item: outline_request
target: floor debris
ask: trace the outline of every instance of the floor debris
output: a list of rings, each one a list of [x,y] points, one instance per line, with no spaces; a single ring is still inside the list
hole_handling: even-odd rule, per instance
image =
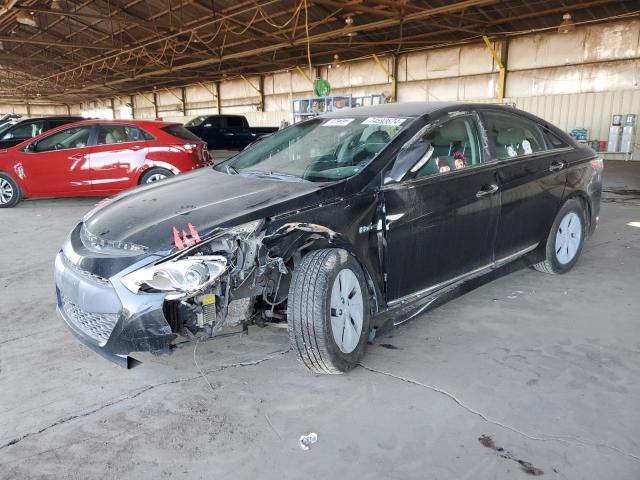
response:
[[[306,435],[302,435],[299,439],[300,445],[303,450],[309,450],[311,445],[317,442],[318,437],[316,433],[312,432],[311,432]]]

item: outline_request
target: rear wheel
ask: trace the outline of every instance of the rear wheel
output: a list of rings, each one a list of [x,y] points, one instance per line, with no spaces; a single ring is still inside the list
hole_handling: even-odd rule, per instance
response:
[[[585,212],[582,203],[576,199],[569,199],[561,208],[553,224],[546,241],[545,250],[545,260],[532,266],[537,270],[545,273],[556,274],[567,273],[576,263],[582,250],[586,229]]]
[[[9,208],[15,206],[22,198],[22,194],[19,187],[15,181],[7,174],[0,172],[0,208]]]
[[[370,318],[368,290],[362,269],[356,260],[343,249],[322,249],[308,253],[295,268],[290,286],[288,300],[288,327],[291,343],[303,364],[314,373],[335,374],[345,372],[357,365],[365,350]]]
[[[140,184],[145,184],[154,183],[165,179],[174,175],[171,171],[163,168],[151,168],[143,174],[140,180]]]

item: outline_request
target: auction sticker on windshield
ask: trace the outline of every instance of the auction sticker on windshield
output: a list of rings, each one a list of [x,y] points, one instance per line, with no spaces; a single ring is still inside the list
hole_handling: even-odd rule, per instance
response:
[[[340,119],[331,119],[321,125],[323,126],[345,126],[355,120],[354,118],[342,118]]]
[[[369,117],[361,123],[367,125],[373,125],[394,126],[399,126],[406,121],[406,118],[381,117],[380,117]]]

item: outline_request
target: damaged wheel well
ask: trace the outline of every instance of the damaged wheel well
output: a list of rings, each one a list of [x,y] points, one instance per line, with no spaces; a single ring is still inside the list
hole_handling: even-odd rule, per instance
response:
[[[272,234],[264,237],[263,242],[272,258],[277,257],[282,258],[284,262],[294,268],[307,253],[320,249],[333,248],[344,250],[356,260],[362,269],[366,277],[373,313],[377,312],[380,307],[380,299],[371,273],[365,264],[358,258],[349,242],[340,234],[324,226],[315,224],[297,222],[286,224],[279,228]]]

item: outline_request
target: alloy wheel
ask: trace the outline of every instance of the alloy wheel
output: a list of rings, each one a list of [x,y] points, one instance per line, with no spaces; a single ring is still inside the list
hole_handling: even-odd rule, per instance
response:
[[[164,179],[168,176],[162,173],[155,173],[147,178],[146,183],[153,183]]]
[[[354,351],[359,344],[363,323],[363,299],[360,284],[354,272],[347,268],[340,271],[336,277],[332,287],[330,303],[330,314],[332,334],[337,345],[342,352],[348,354]]]
[[[560,223],[556,234],[555,247],[556,256],[559,263],[565,265],[571,262],[574,258],[580,246],[582,234],[582,223],[580,217],[574,212],[568,212],[562,219]]]
[[[3,178],[0,178],[0,203],[5,204],[9,203],[12,199],[15,193],[13,188],[9,181]]]

